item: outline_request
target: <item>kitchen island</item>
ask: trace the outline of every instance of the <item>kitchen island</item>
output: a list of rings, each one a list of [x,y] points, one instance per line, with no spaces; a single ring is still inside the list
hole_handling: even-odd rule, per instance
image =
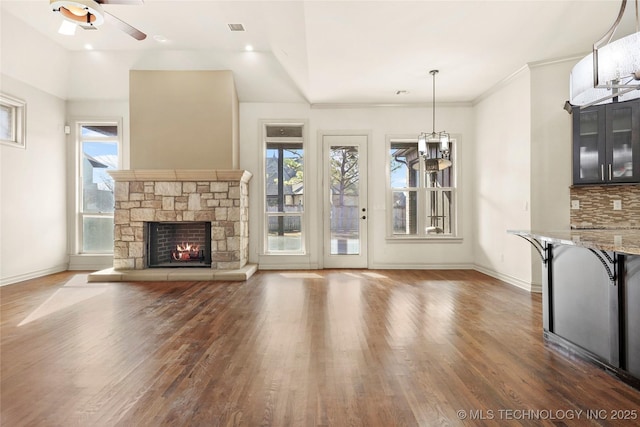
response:
[[[613,373],[636,388],[640,388],[640,229],[573,229],[558,231],[508,231],[530,242],[538,252],[542,260],[543,275],[542,280],[544,337],[547,341],[588,359]]]

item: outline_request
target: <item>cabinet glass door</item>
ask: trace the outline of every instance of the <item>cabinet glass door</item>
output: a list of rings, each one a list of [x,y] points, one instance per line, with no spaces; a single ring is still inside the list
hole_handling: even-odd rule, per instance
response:
[[[576,107],[572,110],[573,118],[573,184],[640,183],[640,100],[618,102],[584,108]]]
[[[634,121],[634,109],[637,110],[637,103],[627,103],[623,104],[612,104],[608,106],[607,130],[607,134],[609,138],[607,142],[607,160],[606,171],[608,180],[615,182],[623,182],[636,181],[638,177],[635,165],[638,161],[636,157],[638,152],[638,146],[637,137],[633,134],[638,131],[634,129],[634,122],[637,121],[637,116]],[[635,111],[636,116],[639,113]]]
[[[604,117],[605,111],[602,109],[595,109],[575,110],[575,119],[580,120],[577,127],[578,135],[574,135],[574,140],[578,141],[578,145],[577,150],[574,154],[574,181],[578,182],[587,183],[601,182],[603,178],[603,171],[602,171],[604,159],[603,144]]]

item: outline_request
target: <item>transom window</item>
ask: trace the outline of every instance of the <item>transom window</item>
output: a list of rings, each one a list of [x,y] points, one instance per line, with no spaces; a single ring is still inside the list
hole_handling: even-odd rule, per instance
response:
[[[427,143],[427,152],[423,155],[419,154],[417,140],[396,140],[390,139],[389,144],[389,203],[388,238],[425,238],[456,237],[455,141],[451,141],[449,157],[444,159],[437,143]]]

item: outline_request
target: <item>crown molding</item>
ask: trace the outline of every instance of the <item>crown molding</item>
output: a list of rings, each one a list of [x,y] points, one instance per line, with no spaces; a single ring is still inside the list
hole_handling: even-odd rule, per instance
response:
[[[432,108],[432,103],[370,103],[372,104],[364,103],[317,103],[309,105],[311,109],[350,109],[373,108]],[[437,102],[435,106],[442,107],[471,107],[473,104],[469,101],[463,101],[461,102]]]
[[[563,57],[537,61],[529,62],[522,66],[512,73],[501,80],[482,94],[477,97],[471,102],[474,107],[476,105],[510,83],[522,73],[529,70],[546,66],[553,65],[565,62],[576,62],[584,57],[586,54],[574,55]]]

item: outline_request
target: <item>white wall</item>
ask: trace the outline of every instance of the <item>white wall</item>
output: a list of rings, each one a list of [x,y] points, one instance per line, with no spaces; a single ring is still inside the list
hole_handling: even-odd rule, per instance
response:
[[[144,51],[74,51],[69,54],[70,69],[74,70],[73,84],[69,88],[67,99],[85,99],[106,100],[129,98],[129,70],[224,70],[235,69],[234,78],[240,100],[256,102],[274,102],[269,97],[278,92],[279,101],[294,102],[304,101],[304,97],[299,92],[273,54],[264,52],[240,52],[230,57],[226,54],[222,56],[207,50],[154,50]]]
[[[64,122],[65,118],[64,100],[2,74],[0,90],[26,101],[26,150],[3,145],[0,148],[0,285],[8,284],[54,272],[66,270],[67,266],[67,238],[65,154]]]
[[[27,25],[17,18],[3,9],[0,15],[1,44],[0,55],[0,66],[2,74],[28,84],[42,91],[63,99],[67,97],[70,53]]]
[[[63,99],[67,89],[68,55],[66,51],[37,32],[29,29],[11,14],[5,11],[1,14],[1,30],[0,91],[26,101],[26,150],[0,145],[0,284],[7,284],[66,269],[67,265],[66,187],[65,168],[66,164],[64,131],[65,107]]]
[[[454,243],[430,242],[419,242],[407,243],[387,241],[385,220],[387,188],[385,171],[387,160],[386,135],[417,135],[422,131],[431,130],[431,109],[421,107],[384,107],[340,108],[323,107],[311,108],[306,104],[287,104],[241,103],[240,166],[252,172],[258,172],[261,159],[260,120],[297,119],[308,122],[307,144],[305,164],[307,177],[305,203],[309,224],[309,246],[307,255],[296,257],[272,256],[260,256],[261,192],[259,176],[254,177],[250,185],[250,236],[250,262],[259,262],[261,267],[268,268],[283,266],[302,268],[315,268],[321,265],[322,219],[321,204],[319,199],[321,152],[318,139],[319,131],[369,131],[373,138],[369,143],[369,179],[368,183],[369,209],[368,219],[370,268],[471,268],[473,263],[472,222],[473,217],[472,188],[474,177],[472,147],[472,138],[474,125],[472,108],[468,105],[437,105],[437,126],[439,130],[447,130],[457,139],[459,164],[459,191],[458,198],[459,228],[462,241]]]
[[[569,75],[575,61],[569,60],[560,62],[535,66],[531,68],[531,168],[532,228],[542,230],[551,230],[568,228],[570,223],[569,216],[570,199],[569,190],[572,180],[572,116],[562,108],[569,95]]]
[[[477,103],[475,107],[476,138],[475,157],[476,182],[475,189],[475,262],[478,270],[527,289],[531,289],[531,250],[528,243],[517,237],[506,233],[510,229],[531,229],[531,187],[530,157],[531,147],[531,116],[530,73],[528,67],[523,69]]]
[[[570,187],[572,179],[572,116],[563,109],[564,102],[569,98],[569,75],[576,59],[531,66],[531,230],[556,230],[569,228]],[[541,284],[542,261],[538,254],[534,252],[532,262],[533,284]]]

